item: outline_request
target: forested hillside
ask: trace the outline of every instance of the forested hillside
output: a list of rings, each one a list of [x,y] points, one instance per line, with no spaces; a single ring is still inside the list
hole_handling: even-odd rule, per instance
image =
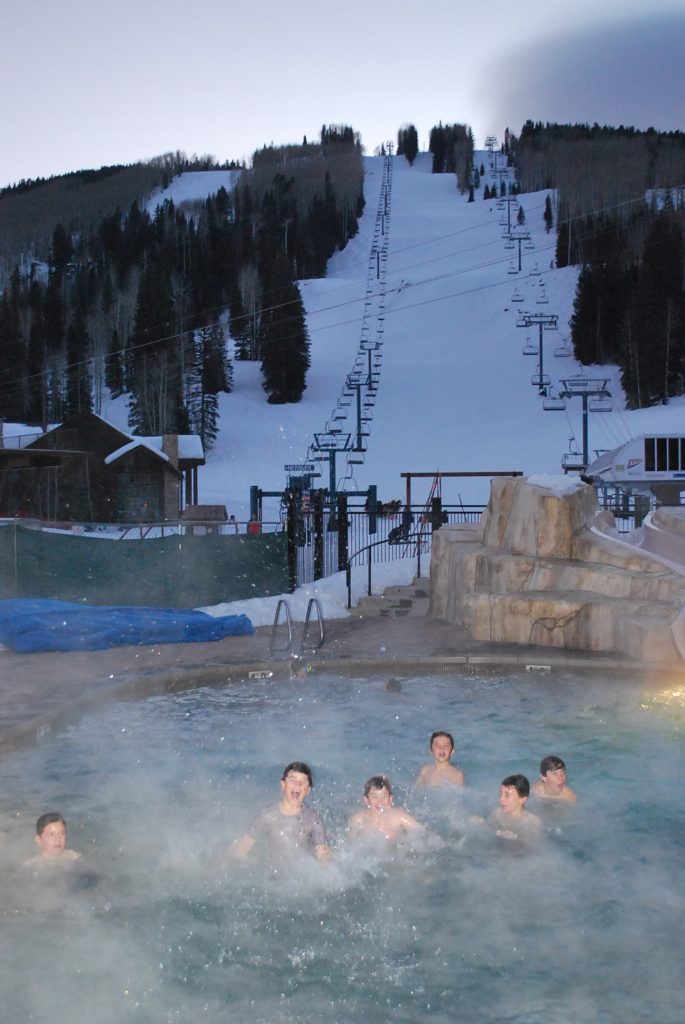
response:
[[[549,202],[546,222],[557,229],[556,264],[561,267],[571,264],[581,267],[571,332],[576,356],[583,364],[614,362],[620,366],[628,407],[640,409],[685,392],[685,134],[582,125],[525,124],[519,138],[508,137],[505,144],[523,192],[547,188],[555,190],[554,210]]]
[[[361,145],[350,127],[323,127],[319,142],[292,147],[268,147],[255,154],[253,169],[242,171],[233,190],[223,190],[187,211],[166,200],[151,214],[144,201],[155,183],[163,184],[182,168],[161,161],[142,176],[95,172],[94,183],[125,179],[137,194],[125,209],[114,202],[120,191],[102,192],[95,205],[62,203],[62,219],[52,225],[46,250],[47,274],[40,273],[39,256],[45,243],[35,236],[35,260],[16,264],[0,300],[0,418],[31,424],[61,421],[72,413],[97,408],[104,388],[129,396],[130,427],[139,434],[158,434],[165,430],[197,431],[209,446],[216,434],[217,395],[232,386],[224,323],[228,312],[239,358],[261,360],[266,394],[271,402],[298,401],[303,392],[308,361],[308,338],[296,279],[323,275],[329,256],[355,234],[363,203]],[[22,183],[0,198],[0,207],[9,202],[16,218],[23,204],[36,204],[43,234],[53,208],[43,197],[65,198],[71,176],[44,183]],[[85,172],[80,172],[78,193],[83,193]]]

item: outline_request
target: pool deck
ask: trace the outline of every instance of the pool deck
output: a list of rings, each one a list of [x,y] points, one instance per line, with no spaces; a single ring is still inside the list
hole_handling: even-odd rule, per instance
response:
[[[284,626],[280,626],[272,658],[269,654],[272,627],[259,627],[253,636],[228,638],[218,642],[113,648],[105,651],[21,654],[0,650],[0,750],[9,750],[38,740],[47,733],[107,701],[133,699],[199,685],[221,685],[231,680],[289,675],[292,658],[283,648],[288,640]],[[325,622],[325,643],[318,651],[306,653],[302,659],[316,670],[329,669],[347,674],[399,676],[430,670],[470,672],[501,666],[502,670],[543,671],[554,668],[639,671],[649,672],[655,666],[638,666],[633,662],[594,654],[473,641],[456,625],[428,617],[364,618],[354,615]],[[293,650],[298,650],[303,626],[293,622]]]

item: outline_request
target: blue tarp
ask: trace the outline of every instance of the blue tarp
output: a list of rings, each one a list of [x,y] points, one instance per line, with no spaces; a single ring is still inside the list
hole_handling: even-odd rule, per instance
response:
[[[0,600],[0,644],[16,652],[98,650],[116,646],[202,642],[216,641],[226,637],[254,634],[254,628],[246,615],[213,617],[201,611],[129,606],[89,606],[65,601],[42,599]]]

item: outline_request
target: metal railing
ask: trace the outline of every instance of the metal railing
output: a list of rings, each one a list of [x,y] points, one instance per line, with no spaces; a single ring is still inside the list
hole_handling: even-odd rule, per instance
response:
[[[299,652],[301,656],[306,652],[314,652],[323,646],[325,638],[323,612],[318,598],[310,598],[307,606]],[[319,626],[318,635],[318,639],[316,643],[307,645],[311,620],[312,611],[316,611],[316,620]]]
[[[278,651],[286,653],[291,650],[293,637],[292,632],[292,624],[289,605],[286,599],[280,598],[277,605],[272,628],[268,650],[269,656],[273,656],[274,653]],[[276,641],[277,631],[280,620],[281,611],[284,612],[288,641],[286,646],[276,647]]]
[[[348,611],[352,606],[352,571],[354,559],[366,554],[367,578],[367,593],[370,597],[372,593],[372,565],[377,564],[371,556],[372,549],[377,549],[383,546],[391,546],[405,549],[402,557],[416,557],[416,578],[421,578],[421,556],[429,553],[431,549],[432,532],[416,532],[407,535],[398,543],[390,542],[387,538],[365,546],[354,553],[348,560],[345,567],[347,595],[347,605]],[[409,551],[413,546],[414,552]]]

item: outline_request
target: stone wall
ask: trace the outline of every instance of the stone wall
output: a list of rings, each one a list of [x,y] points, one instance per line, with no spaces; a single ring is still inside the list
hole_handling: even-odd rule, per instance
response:
[[[445,526],[433,535],[431,565],[431,615],[462,625],[475,640],[541,645],[580,651],[610,652],[652,662],[680,662],[680,616],[685,604],[685,577],[639,549],[619,542],[602,531],[614,524],[610,514],[598,511],[593,487],[551,477],[549,486],[520,478],[498,478],[492,480],[490,502],[478,525]]]

